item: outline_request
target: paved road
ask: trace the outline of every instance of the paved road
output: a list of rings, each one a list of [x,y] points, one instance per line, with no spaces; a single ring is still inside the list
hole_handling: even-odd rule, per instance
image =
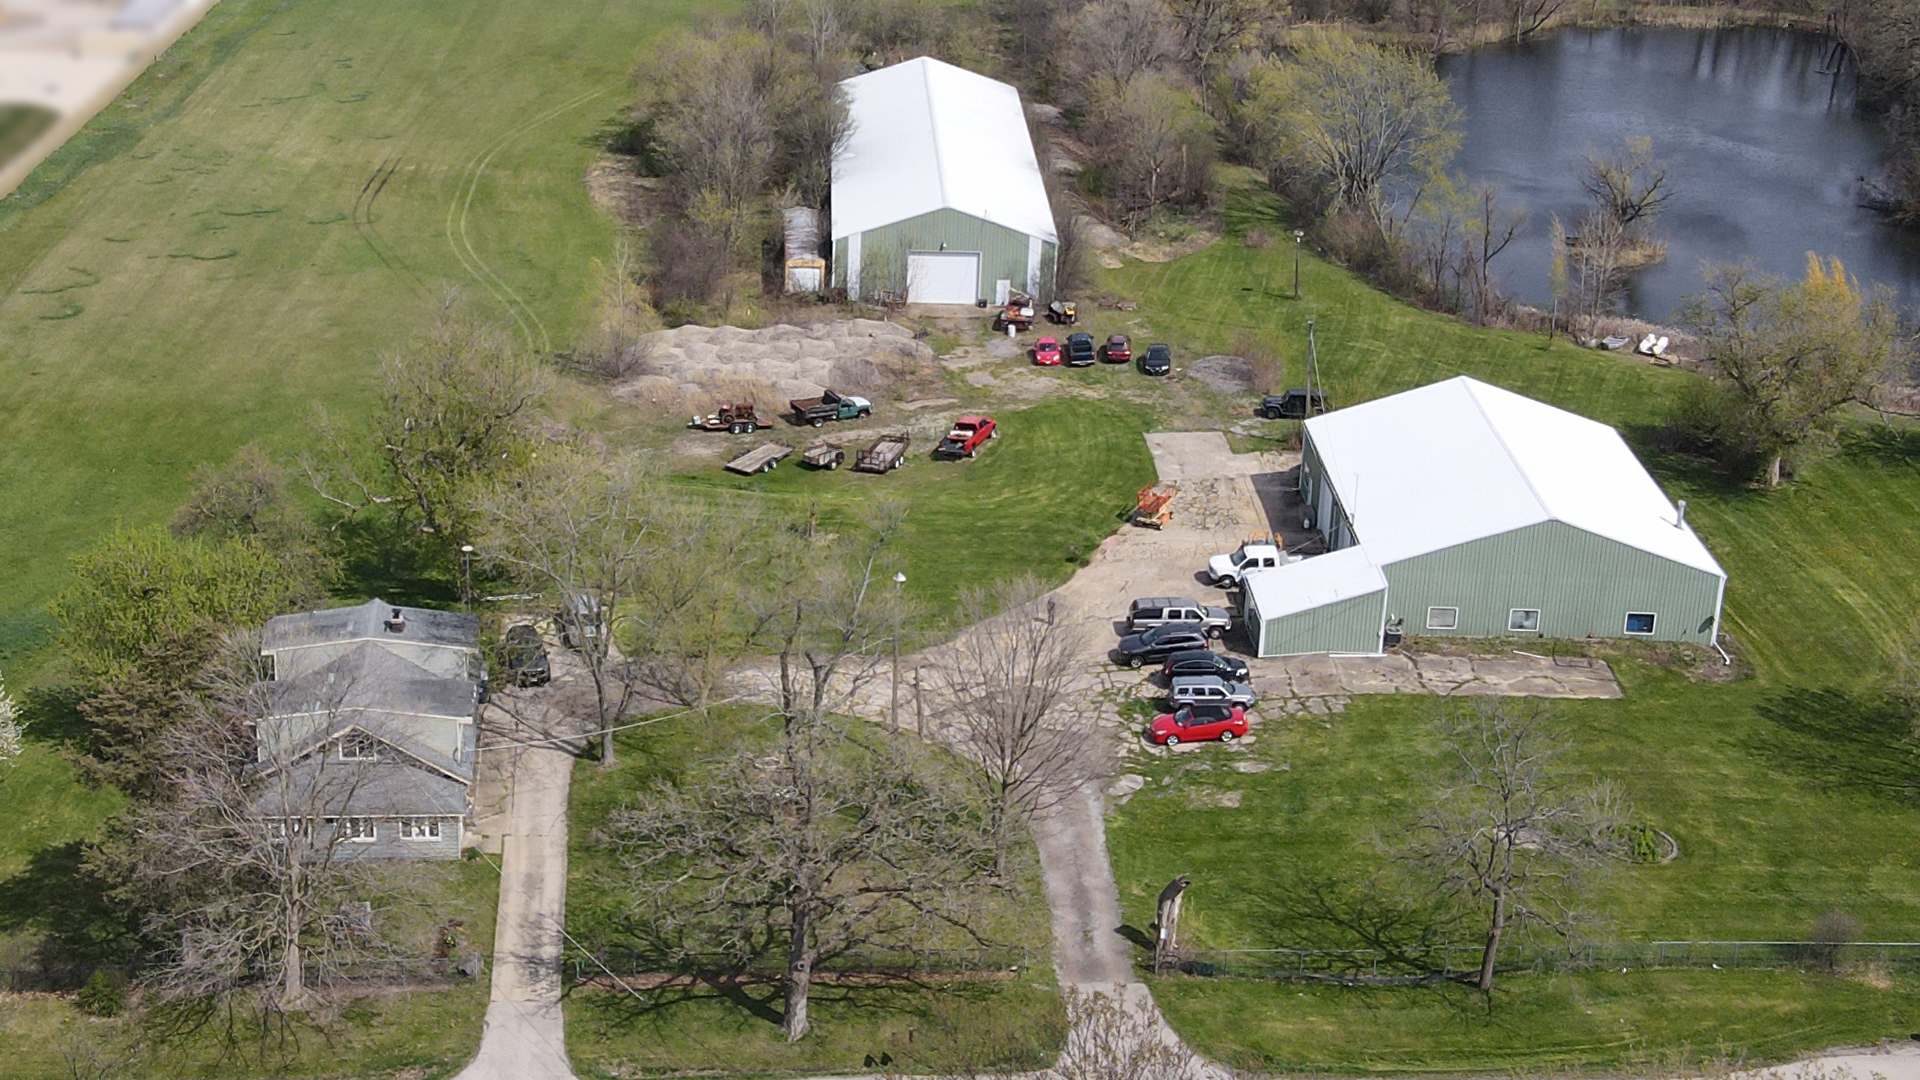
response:
[[[546,746],[487,750],[510,755],[511,780],[508,819],[501,860],[502,875],[490,998],[479,1055],[455,1080],[575,1080],[567,1059],[560,998],[567,867],[567,808],[573,757],[563,746]],[[556,726],[507,722],[505,737],[535,738]]]

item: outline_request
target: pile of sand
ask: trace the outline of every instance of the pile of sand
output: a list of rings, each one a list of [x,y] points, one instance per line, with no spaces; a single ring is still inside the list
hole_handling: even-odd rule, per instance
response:
[[[630,403],[685,409],[705,409],[723,401],[752,400],[764,408],[780,411],[788,399],[816,396],[826,389],[869,396],[905,383],[934,369],[934,353],[905,327],[881,321],[855,319],[800,326],[782,324],[756,330],[688,325],[647,335],[641,373],[614,386],[614,396]]]

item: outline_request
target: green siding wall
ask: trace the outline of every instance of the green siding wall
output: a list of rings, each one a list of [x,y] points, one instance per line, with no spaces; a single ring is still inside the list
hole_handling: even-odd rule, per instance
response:
[[[1280,656],[1323,652],[1373,654],[1381,651],[1384,620],[1383,600],[1387,594],[1383,591],[1338,602],[1297,614],[1261,621],[1261,638],[1257,650],[1259,656]]]
[[[1029,240],[1028,235],[949,208],[932,212],[863,233],[860,282],[863,295],[879,291],[905,292],[908,252],[980,252],[982,276],[978,297],[993,302],[995,281],[1009,279],[1014,290],[1032,289],[1037,300],[1043,304],[1051,301],[1055,246],[1052,242],[1042,242],[1041,280],[1036,286],[1027,284]],[[833,287],[847,288],[847,239],[833,241]]]
[[[1559,522],[1545,522],[1380,567],[1389,584],[1389,614],[1404,617],[1407,633],[1524,637],[1624,637],[1625,615],[1630,612],[1654,612],[1657,616],[1653,639],[1710,644],[1721,580],[1715,576]],[[1541,610],[1539,633],[1518,633],[1507,630],[1509,613],[1515,607]],[[1460,623],[1452,632],[1425,629],[1429,606],[1458,607]]]

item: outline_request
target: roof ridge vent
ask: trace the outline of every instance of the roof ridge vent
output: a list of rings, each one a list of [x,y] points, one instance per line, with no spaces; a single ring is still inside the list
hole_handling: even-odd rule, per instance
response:
[[[402,609],[398,607],[393,607],[389,618],[385,620],[384,625],[388,632],[397,634],[404,633],[406,626],[406,620]]]

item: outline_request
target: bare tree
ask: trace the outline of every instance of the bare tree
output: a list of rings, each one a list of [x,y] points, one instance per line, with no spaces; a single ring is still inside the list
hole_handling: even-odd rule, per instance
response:
[[[1869,292],[1848,275],[1837,257],[1825,264],[1810,253],[1806,278],[1793,284],[1760,274],[1747,265],[1724,265],[1708,270],[1708,291],[1688,301],[1686,315],[1707,343],[1712,362],[1712,429],[1703,436],[1758,463],[1770,488],[1782,483],[1786,461],[1795,451],[1831,435],[1845,406],[1861,398],[1871,379],[1896,365],[1909,343],[1899,326],[1891,292],[1883,287]]]
[[[208,696],[191,718],[160,733],[166,795],[136,805],[94,855],[94,867],[121,886],[121,898],[147,911],[146,930],[172,944],[151,982],[166,995],[204,999],[258,986],[268,991],[266,1001],[279,1011],[310,1008],[328,977],[361,954],[373,927],[341,923],[342,906],[357,898],[351,851],[373,826],[371,818],[356,816],[358,794],[372,780],[376,754],[343,751],[334,730],[338,699],[295,727],[270,726],[274,688],[267,681],[256,634],[228,637],[207,677]]]
[[[1265,0],[1165,0],[1166,8],[1178,29],[1182,55],[1193,75],[1203,86],[1210,83],[1224,61],[1249,43],[1274,17],[1275,6]]]
[[[886,737],[850,717],[855,698],[874,675],[890,627],[879,561],[895,526],[885,522],[850,561],[794,549],[752,619],[751,639],[778,648],[777,671],[772,673],[771,745],[743,749],[687,779],[658,788],[611,819],[605,833],[619,853],[635,903],[636,933],[671,953],[718,952],[740,967],[769,954],[780,957],[784,969],[786,1038],[797,1041],[811,1029],[807,1006],[819,963],[861,946],[916,947],[938,928],[973,935],[973,903],[985,889],[994,854],[986,815],[956,770],[940,765],[930,747]]]
[[[1247,109],[1251,126],[1257,133],[1258,154],[1276,185],[1292,174],[1311,180],[1331,208],[1361,211],[1383,226],[1388,212],[1388,185],[1395,182],[1421,183],[1443,172],[1459,145],[1459,111],[1426,57],[1323,33],[1302,43],[1291,62],[1270,61],[1253,72]]]
[[[1590,333],[1601,316],[1611,310],[1624,289],[1629,239],[1624,228],[1614,216],[1590,209],[1576,225],[1577,234],[1562,239],[1567,261],[1567,289],[1569,296],[1569,317],[1583,318]]]
[[[330,452],[322,459],[307,458],[302,463],[318,495],[350,516],[374,506],[389,507],[426,532],[465,538],[465,506],[475,481],[523,459],[531,445],[538,407],[550,385],[549,373],[502,329],[469,319],[457,311],[457,297],[449,296],[430,331],[418,341],[383,358],[380,371],[380,398],[362,432],[345,431],[322,410],[318,414],[320,433]]]
[[[1654,158],[1651,137],[1631,136],[1617,149],[1610,151],[1589,150],[1579,172],[1579,181],[1599,212],[1611,218],[1629,238],[1636,238],[1640,230],[1660,213],[1675,194],[1667,169]]]
[[[1503,0],[1506,18],[1506,35],[1508,40],[1517,42],[1539,31],[1549,23],[1565,5],[1565,0]]]
[[[1216,127],[1189,90],[1161,72],[1151,72],[1123,86],[1107,85],[1096,94],[1093,108],[1101,158],[1111,190],[1129,231],[1137,230],[1149,215],[1166,204],[1199,202],[1208,193],[1213,160],[1218,152]]]
[[[1492,990],[1499,947],[1510,926],[1532,926],[1564,934],[1573,926],[1586,875],[1620,851],[1619,830],[1627,815],[1621,799],[1609,786],[1576,787],[1560,762],[1565,747],[1554,727],[1556,715],[1538,701],[1482,701],[1442,712],[1435,725],[1448,768],[1447,779],[1411,832],[1411,859],[1431,874],[1439,890],[1480,908],[1487,925],[1477,987]]]
[[[1523,212],[1506,210],[1500,203],[1500,188],[1492,183],[1482,183],[1473,188],[1470,245],[1463,265],[1464,275],[1474,298],[1473,308],[1476,321],[1484,326],[1503,308],[1505,301],[1498,293],[1491,264],[1512,242],[1525,220]]]
[[[1114,87],[1124,89],[1137,77],[1148,73],[1178,54],[1180,43],[1177,28],[1168,20],[1168,9],[1163,0],[1093,0],[1072,17],[1065,39],[1076,43],[1066,58],[1078,81],[1108,80]]]
[[[651,484],[641,461],[605,458],[577,448],[554,447],[536,464],[486,490],[477,500],[478,556],[557,602],[564,634],[574,645],[591,686],[602,765],[615,762],[615,730],[634,704],[640,691],[635,654],[696,599],[708,578],[687,555],[698,544],[702,513]]]
[[[1105,768],[1105,750],[1086,707],[1085,663],[1081,656],[1077,623],[1065,601],[1051,595],[1035,577],[1027,576],[964,591],[961,610],[997,612],[974,626],[940,654],[936,678],[951,742],[978,764],[990,806],[997,869],[1003,869],[1013,831],[1033,815],[1068,797]]]

